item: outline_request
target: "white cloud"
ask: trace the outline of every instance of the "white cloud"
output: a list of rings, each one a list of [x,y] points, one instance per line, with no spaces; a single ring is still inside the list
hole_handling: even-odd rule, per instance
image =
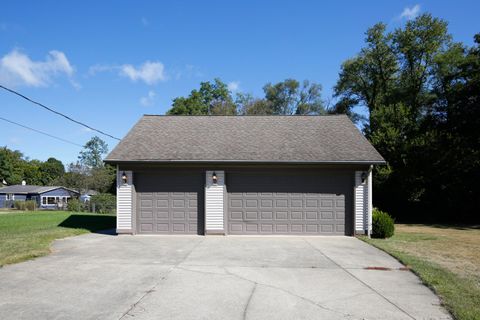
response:
[[[150,90],[147,95],[147,96],[141,98],[140,101],[141,105],[146,106],[151,106],[153,104],[156,94],[154,91]]]
[[[233,81],[228,83],[228,89],[233,92],[239,91],[240,87],[240,82],[238,81]]]
[[[21,85],[36,87],[45,87],[52,84],[53,78],[62,75],[66,75],[74,87],[78,88],[79,84],[73,81],[74,68],[70,63],[65,54],[61,51],[53,50],[49,52],[44,61],[32,61],[29,56],[15,48],[9,53],[3,56],[0,60],[0,81],[12,86]]]
[[[117,69],[121,68],[120,67],[107,65],[95,64],[97,65],[90,66],[88,72],[88,76],[94,76],[99,73],[102,72],[108,72]]]
[[[165,81],[167,77],[164,70],[164,65],[160,62],[153,62],[147,61],[137,68],[130,64],[122,65],[120,68],[120,74],[129,78],[133,81],[144,81],[147,85],[152,85],[160,81]]]
[[[144,17],[142,17],[141,20],[142,25],[145,27],[149,25],[149,21]]]
[[[404,18],[408,20],[414,19],[415,18],[419,15],[421,8],[419,4],[417,4],[410,8],[409,7],[405,7],[403,11],[400,15],[399,17],[400,19]]]

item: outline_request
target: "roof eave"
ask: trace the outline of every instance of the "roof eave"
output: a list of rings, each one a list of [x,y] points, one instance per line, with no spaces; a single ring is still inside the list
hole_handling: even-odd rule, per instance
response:
[[[170,163],[236,163],[267,164],[271,163],[290,164],[329,164],[370,165],[382,165],[386,164],[386,160],[352,160],[330,161],[323,161],[289,160],[167,160],[161,159],[163,160],[138,159],[134,160],[112,159],[105,159],[103,162],[111,164],[120,164],[143,163],[157,163],[161,164]]]

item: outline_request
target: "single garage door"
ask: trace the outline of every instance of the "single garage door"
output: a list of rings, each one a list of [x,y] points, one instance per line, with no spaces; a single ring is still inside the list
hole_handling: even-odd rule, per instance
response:
[[[304,172],[242,173],[232,173],[227,175],[228,205],[228,234],[300,234],[323,235],[339,235],[350,234],[351,228],[347,226],[351,223],[351,219],[347,214],[347,204],[350,205],[352,182],[352,175],[346,172]]]
[[[136,227],[137,233],[146,234],[193,234],[202,233],[203,227],[203,220],[199,211],[200,206],[199,203],[203,188],[203,182],[201,173],[190,172],[180,172],[144,173],[140,172],[135,175],[137,198]]]

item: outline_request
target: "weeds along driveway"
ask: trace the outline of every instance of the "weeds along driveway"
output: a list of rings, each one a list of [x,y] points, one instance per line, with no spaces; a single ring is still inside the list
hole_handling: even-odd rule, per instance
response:
[[[271,319],[450,319],[437,297],[410,272],[402,270],[402,265],[386,254],[354,238],[344,237],[248,237],[152,236],[113,236],[97,234],[90,234],[55,241],[51,255],[0,269],[0,318],[7,319]],[[371,270],[371,267],[381,267],[389,270]]]

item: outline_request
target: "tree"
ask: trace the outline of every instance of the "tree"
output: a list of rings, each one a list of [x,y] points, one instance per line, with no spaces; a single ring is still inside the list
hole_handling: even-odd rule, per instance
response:
[[[65,173],[65,168],[62,162],[52,157],[49,157],[46,162],[39,164],[39,169],[41,177],[41,180],[43,185],[47,185],[51,184],[54,180],[59,178],[63,176]]]
[[[98,168],[103,167],[103,163],[102,159],[104,155],[108,152],[108,145],[101,139],[97,136],[93,136],[84,146],[84,149],[80,153],[78,158],[81,164],[89,168]]]
[[[304,80],[301,84],[296,80],[292,79],[287,79],[283,81],[272,85],[271,83],[266,84],[263,88],[265,95],[265,99],[273,114],[280,115],[291,115],[295,114],[299,115],[316,114],[321,114],[325,112],[322,99],[321,98],[321,85]]]
[[[0,177],[1,181],[5,180],[9,184],[19,184],[23,179],[23,155],[20,151],[16,150],[11,150],[6,147],[0,148]]]
[[[236,108],[230,91],[229,90],[227,85],[219,79],[215,78],[213,83],[209,82],[201,82],[199,90],[192,90],[188,97],[178,97],[173,100],[172,108],[166,113],[170,115],[236,115]]]
[[[354,108],[365,107],[368,115],[363,131],[367,137],[388,162],[388,166],[376,168],[374,190],[376,205],[393,213],[402,219],[414,218],[457,219],[462,214],[465,221],[473,217],[474,208],[478,208],[478,200],[470,194],[479,187],[471,180],[479,176],[478,149],[478,125],[479,113],[478,86],[475,82],[478,76],[478,45],[467,52],[462,44],[453,43],[447,29],[447,22],[425,14],[388,33],[384,24],[377,24],[367,31],[364,47],[359,54],[343,63],[335,89],[337,103],[329,112],[334,113],[344,112],[358,121]]]
[[[172,108],[166,113],[172,115],[284,115],[293,115],[324,114],[325,110],[321,96],[321,85],[306,80],[301,83],[294,79],[290,79],[274,84],[268,83],[263,87],[265,98],[255,98],[250,94],[242,93],[238,93],[235,100],[232,98],[232,94],[229,90],[227,85],[219,79],[215,79],[213,83],[209,82],[202,82],[199,90],[192,90],[188,97],[178,97],[174,99]]]

